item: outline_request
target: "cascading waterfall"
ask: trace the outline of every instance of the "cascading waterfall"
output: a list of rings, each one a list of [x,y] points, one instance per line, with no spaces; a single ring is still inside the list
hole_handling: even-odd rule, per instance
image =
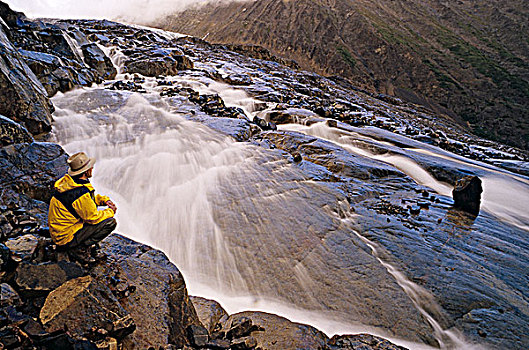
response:
[[[94,88],[83,88],[64,94],[58,94],[53,101],[56,107],[54,135],[69,153],[84,150],[98,159],[94,179],[98,192],[110,195],[118,205],[118,231],[136,239],[164,250],[184,273],[190,293],[220,300],[230,313],[248,309],[265,311],[283,315],[294,321],[309,323],[331,334],[367,332],[391,338],[384,331],[363,325],[319,311],[312,312],[310,308],[318,308],[317,299],[309,296],[317,278],[305,264],[287,261],[273,268],[273,260],[289,258],[293,251],[302,253],[303,247],[288,247],[292,242],[278,242],[272,233],[286,229],[270,218],[286,208],[294,218],[293,222],[305,220],[322,209],[318,203],[313,204],[307,200],[314,189],[302,176],[289,168],[286,161],[248,144],[235,142],[195,122],[189,121],[160,107],[161,102],[156,94],[145,95]],[[296,278],[292,282],[288,276],[283,288],[297,290],[300,294],[289,300],[290,306],[265,283],[275,280],[277,276],[267,275],[269,271],[248,271],[246,264],[256,267],[248,259],[247,252],[241,254],[240,247],[234,246],[233,240],[242,238],[226,237],[226,222],[221,229],[216,222],[231,217],[243,217],[248,222],[245,230],[256,229],[264,236],[262,244],[271,246],[263,257],[268,268],[283,270],[288,268]],[[215,198],[226,195],[226,186],[239,192],[236,196],[249,199],[244,208],[220,209]],[[413,348],[428,348],[422,345],[394,339],[398,343]],[[293,306],[300,296],[307,307]],[[307,242],[309,250],[317,242]],[[332,210],[325,215],[338,217]],[[257,189],[244,189],[249,184]],[[254,227],[250,221],[259,220]],[[250,238],[258,232],[249,232]]]
[[[348,285],[340,286],[344,278],[355,279],[328,265],[343,258],[339,246],[345,250],[366,244],[379,265],[372,268],[387,272],[385,283],[396,281],[434,328],[436,338],[444,348],[470,348],[455,331],[442,329],[422,305],[432,302],[426,292],[410,281],[384,257],[379,246],[353,229],[353,218],[342,219],[347,206],[344,198],[337,202],[335,193],[309,179],[278,154],[246,143],[238,143],[198,123],[187,120],[189,110],[197,109],[192,104],[176,109],[161,98],[154,79],[147,78],[143,85],[148,94],[106,90],[100,87],[79,89],[53,98],[56,107],[54,133],[57,140],[70,153],[83,150],[97,158],[94,180],[98,192],[110,195],[118,204],[118,230],[135,239],[164,250],[184,273],[190,293],[220,300],[230,313],[248,309],[272,312],[296,321],[311,324],[329,334],[366,332],[383,336],[410,348],[429,348],[425,345],[394,339],[380,329],[365,326],[350,320],[351,311],[346,304],[333,304],[339,297],[345,299],[355,294]],[[395,155],[376,155],[356,146],[352,139],[366,136],[338,133],[321,123],[312,126],[288,125],[280,128],[309,134],[338,144],[350,152],[392,164],[419,183],[443,195],[450,195],[451,187],[436,180],[418,164],[406,157]],[[248,97],[244,92],[199,76],[184,75],[169,78],[177,84],[195,89],[201,93],[218,93],[228,106],[241,107],[249,117],[258,102]],[[124,56],[119,50],[103,48],[112,58],[120,74]],[[488,209],[497,201],[488,189],[494,183],[486,177],[484,201]],[[512,190],[520,192],[519,201],[526,200],[527,187],[513,183]],[[515,213],[511,221],[520,220],[519,225],[527,225],[523,214]],[[361,291],[371,289],[360,284],[352,284]],[[295,228],[300,223],[307,223],[302,228]],[[287,231],[291,237],[282,236]],[[121,74],[118,79],[127,78]]]

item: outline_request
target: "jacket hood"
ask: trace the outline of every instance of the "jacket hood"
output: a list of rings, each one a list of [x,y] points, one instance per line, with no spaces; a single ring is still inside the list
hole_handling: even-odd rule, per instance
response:
[[[62,193],[63,192],[70,190],[74,188],[83,186],[87,187],[90,191],[94,191],[93,187],[90,182],[82,183],[81,184],[74,181],[72,177],[70,175],[66,174],[65,176],[60,179],[56,181],[54,186],[57,191]]]

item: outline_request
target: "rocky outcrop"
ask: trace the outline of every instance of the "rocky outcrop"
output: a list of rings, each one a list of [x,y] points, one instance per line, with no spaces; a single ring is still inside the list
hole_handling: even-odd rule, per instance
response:
[[[179,70],[193,69],[193,62],[178,49],[161,49],[157,47],[153,47],[153,48],[141,50],[125,50],[123,53],[128,56],[124,66],[124,72],[131,73],[140,73],[146,76],[155,77],[153,76],[173,75],[177,74]]]
[[[445,114],[464,123],[469,122],[474,132],[486,137],[503,141],[527,149],[529,125],[524,119],[528,112],[528,50],[526,21],[528,13],[523,0],[512,0],[500,3],[450,3],[435,1],[383,1],[353,2],[344,0],[332,1],[297,1],[266,0],[250,2],[244,1],[219,2],[168,15],[167,19],[156,19],[155,26],[199,37],[206,36],[212,42],[227,44],[237,43],[244,47],[251,44],[263,46],[279,56],[295,59],[303,68],[327,75],[338,75],[352,79],[355,85],[367,90],[388,95],[425,106],[440,114]],[[230,45],[231,49],[238,51],[237,45]],[[487,18],[486,27],[480,21]]]
[[[32,208],[41,204],[31,201],[34,200],[47,202],[51,198],[52,190],[55,181],[63,175],[67,169],[66,160],[68,156],[60,146],[55,144],[35,142],[36,143],[24,143],[11,145],[6,147],[0,148],[0,185],[3,190],[0,200],[0,205],[4,205],[12,208],[19,207],[28,207]]]
[[[88,86],[95,82],[99,83],[104,79],[112,79],[116,74],[116,70],[110,60],[96,44],[91,42],[82,32],[75,28],[70,28],[66,23],[35,21],[29,20],[21,13],[14,12],[6,5],[2,3],[2,17],[9,23],[9,28],[5,28],[8,38],[19,51],[23,59],[41,83],[45,90],[44,96],[53,96],[59,91],[64,92],[70,90],[76,86]],[[29,130],[35,134],[34,130]]]
[[[13,120],[20,123],[33,134],[38,134],[51,131],[51,114],[53,107],[47,98],[47,94],[42,85],[34,74],[27,65],[17,50],[8,39],[4,31],[0,26],[0,90],[3,92],[0,95],[0,113]]]
[[[33,138],[29,132],[25,128],[19,124],[1,115],[0,116],[0,147],[10,145],[16,143],[29,143],[33,142]]]
[[[151,347],[159,348],[171,345],[182,347],[189,344],[187,337],[186,329],[192,325],[201,325],[188,295],[183,277],[177,267],[171,263],[163,253],[150,247],[142,245],[124,237],[114,235],[103,242],[102,246],[113,263],[97,266],[91,273],[96,279],[107,285],[113,286],[118,293],[130,292],[129,297],[119,299],[121,304],[130,315],[136,325],[136,331],[122,341],[126,349],[143,349]]]

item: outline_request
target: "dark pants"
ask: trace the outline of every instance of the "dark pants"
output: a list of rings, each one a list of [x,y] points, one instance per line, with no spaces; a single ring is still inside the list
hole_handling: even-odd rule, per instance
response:
[[[99,242],[108,236],[116,227],[117,223],[114,218],[109,218],[99,223],[94,225],[87,224],[85,223],[81,229],[74,234],[74,239],[62,247],[66,250],[79,247],[88,247],[94,244]]]

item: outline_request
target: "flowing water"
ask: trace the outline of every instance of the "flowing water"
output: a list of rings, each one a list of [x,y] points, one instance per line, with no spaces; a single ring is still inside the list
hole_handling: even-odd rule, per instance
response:
[[[199,114],[198,108],[187,101],[178,106],[161,98],[153,79],[146,78],[146,94],[107,90],[101,87],[83,88],[54,97],[55,112],[54,137],[70,154],[82,150],[97,158],[93,181],[98,192],[110,195],[117,204],[118,231],[130,237],[162,249],[183,272],[190,294],[217,299],[231,313],[249,309],[276,313],[292,320],[313,325],[329,334],[366,332],[387,337],[399,344],[413,348],[429,348],[421,343],[402,340],[382,327],[365,326],[412,308],[427,319],[437,341],[445,348],[469,348],[457,331],[444,329],[426,310],[425,303],[433,304],[429,293],[408,280],[384,255],[384,249],[354,229],[354,217],[348,216],[349,208],[346,198],[335,189],[315,182],[276,151],[238,142],[190,119],[192,110]],[[484,181],[484,205],[505,220],[527,229],[528,221],[523,209],[529,197],[527,184],[501,172],[491,173]],[[289,125],[282,128],[317,136],[338,144],[350,152],[392,164],[418,182],[443,195],[450,195],[451,187],[435,179],[412,159],[399,155],[377,155],[355,146],[353,134],[339,134],[322,125],[311,126]],[[192,87],[202,93],[219,93],[228,105],[242,107],[250,118],[256,103],[244,93],[221,83],[205,82],[203,78],[190,75],[171,78],[179,84]],[[510,207],[493,189],[499,180],[503,191],[512,191]],[[357,271],[358,266],[369,266],[370,275]],[[381,310],[379,306],[393,303],[395,310]],[[426,327],[419,323],[409,327]]]

